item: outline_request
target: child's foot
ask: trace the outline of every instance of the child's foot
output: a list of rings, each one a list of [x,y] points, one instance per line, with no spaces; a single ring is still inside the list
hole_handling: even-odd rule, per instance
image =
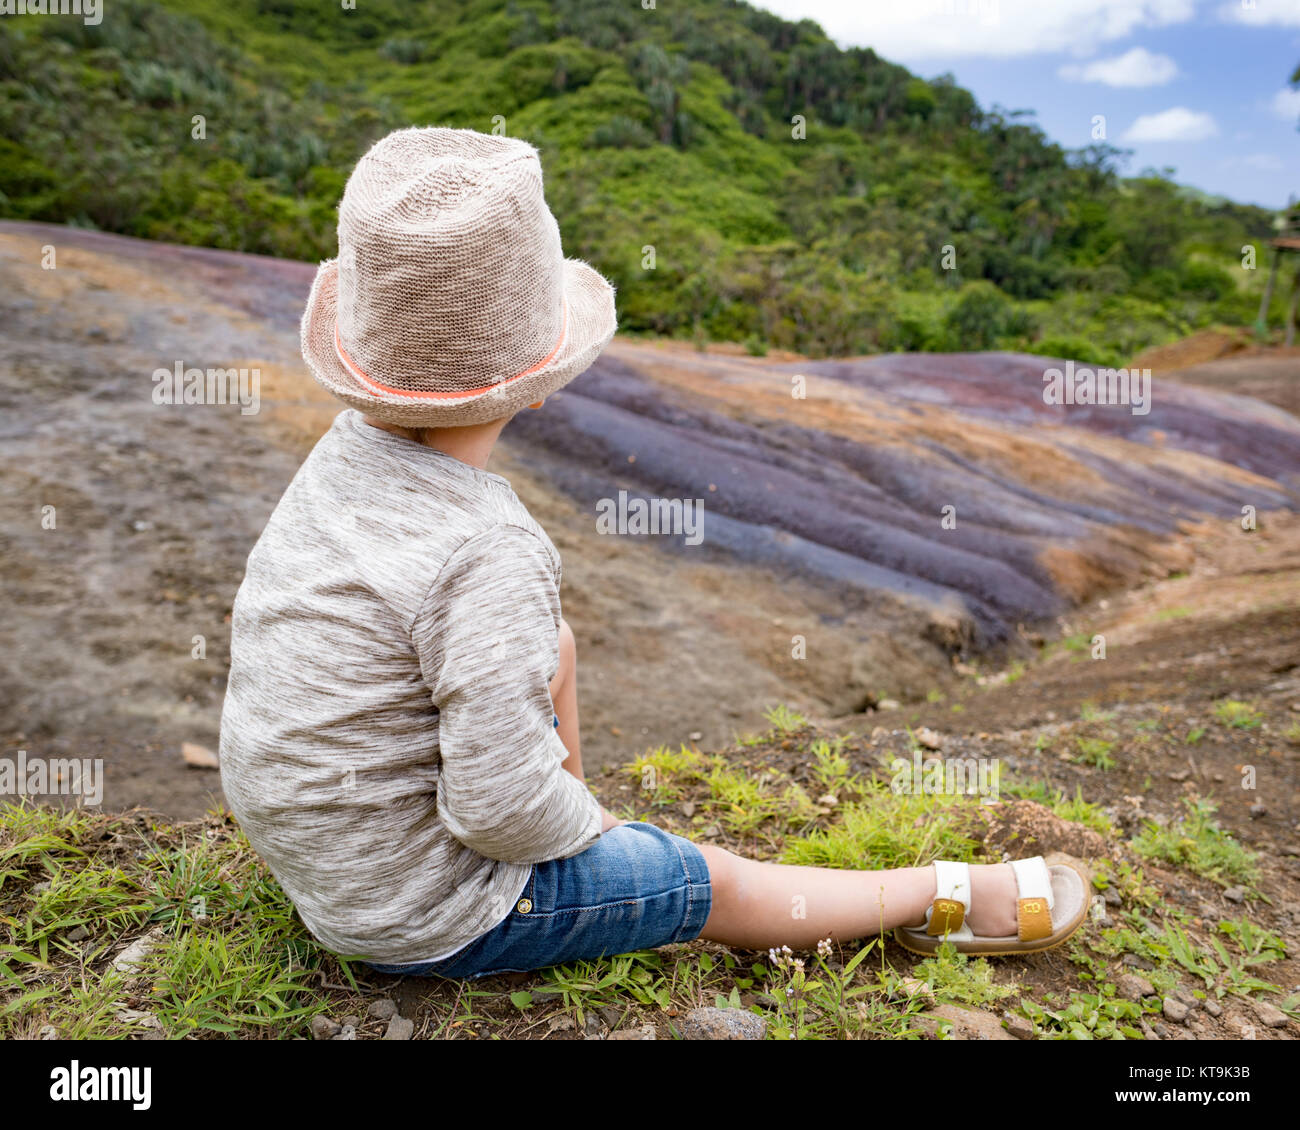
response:
[[[897,928],[895,938],[907,948],[920,953],[934,953],[945,940],[951,940],[961,952],[1001,955],[1027,953],[1052,948],[1068,939],[1084,922],[1088,904],[1087,878],[1075,867],[1064,864],[1047,865],[1042,857],[1033,857],[1010,864],[974,865],[951,861],[934,862],[934,895],[923,923]]]
[[[972,865],[970,869],[971,897],[971,908],[966,920],[974,934],[986,937],[1004,937],[1016,934],[1018,926],[1017,911],[1018,889],[1014,871],[1009,864],[992,865]]]

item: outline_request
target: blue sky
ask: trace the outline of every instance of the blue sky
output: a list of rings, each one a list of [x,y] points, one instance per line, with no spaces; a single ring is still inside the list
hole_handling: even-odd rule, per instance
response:
[[[1104,115],[1107,142],[1134,152],[1123,171],[1132,175],[1148,167],[1174,167],[1178,181],[1243,202],[1279,209],[1300,192],[1300,93],[1287,83],[1300,60],[1300,0],[750,0],[787,18],[813,18],[842,46],[863,45],[927,78],[949,71],[987,108],[1032,109],[1048,137],[1071,149],[1092,143],[1093,116]]]

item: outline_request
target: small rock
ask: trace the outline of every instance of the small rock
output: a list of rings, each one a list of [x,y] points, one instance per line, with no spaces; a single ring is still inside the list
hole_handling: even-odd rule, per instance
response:
[[[1223,891],[1223,897],[1229,901],[1236,903],[1242,903],[1245,899],[1245,891],[1241,886],[1235,886],[1227,889]]]
[[[353,1015],[343,1016],[339,1021],[340,1025],[345,1028],[347,1027],[358,1028],[362,1025],[360,1017]]]
[[[219,769],[219,763],[217,755],[211,750],[206,747],[190,742],[183,742],[181,748],[182,756],[186,764],[191,767],[205,769]]]
[[[1155,993],[1153,985],[1145,978],[1132,974],[1122,974],[1116,981],[1117,994],[1124,1000],[1136,1002]]]
[[[1204,1005],[1205,1011],[1212,1017],[1219,1017],[1223,1011],[1222,1007],[1212,1000],[1207,1000]]]
[[[112,967],[119,972],[130,973],[135,971],[137,966],[143,963],[147,957],[158,944],[159,936],[151,933],[138,938],[128,946],[113,960]]]
[[[78,942],[83,941],[90,936],[90,932],[84,925],[80,925],[75,928],[66,936],[66,940],[70,942]]]
[[[990,1013],[948,1005],[941,1005],[915,1017],[918,1026],[927,1031],[932,1037],[938,1035],[938,1025],[936,1021],[941,1019],[952,1022],[948,1037],[955,1040],[1013,1040],[1017,1038],[1008,1031],[997,1016]]]
[[[355,1026],[349,1025],[343,1025],[338,1034],[330,1038],[335,1041],[355,1041],[357,1030]]]
[[[688,734],[688,739],[693,742],[697,742],[703,739],[703,733],[700,731],[693,731]]]
[[[59,1040],[59,1034],[57,1028],[52,1025],[47,1025],[42,1026],[38,1031],[38,1039],[44,1041],[55,1040]]]
[[[1149,970],[1153,968],[1151,963],[1138,955],[1129,953],[1124,955],[1122,959],[1122,964],[1129,967],[1141,969],[1145,971]]]
[[[1289,1019],[1283,1012],[1273,1005],[1265,1001],[1257,1001],[1254,1007],[1255,1015],[1264,1026],[1270,1028],[1279,1028],[1287,1025]]]
[[[1188,779],[1190,775],[1190,770],[1186,769],[1171,771],[1167,773],[1168,779],[1174,782],[1182,782]]]
[[[1139,1029],[1142,1033],[1145,1039],[1150,1040],[1159,1040],[1161,1036],[1144,1020],[1139,1020]]]
[[[1155,1035],[1159,1039],[1166,1039],[1175,1038],[1172,1030],[1162,1022],[1158,1021],[1153,1026]]]
[[[657,1033],[654,1025],[647,1023],[638,1027],[622,1029],[611,1032],[607,1039],[612,1040],[657,1040]]]
[[[684,801],[680,806],[681,813],[684,817],[689,818],[693,816],[696,810],[696,806],[694,802],[690,801]]]
[[[394,1015],[389,1022],[387,1029],[382,1039],[390,1041],[402,1041],[411,1040],[414,1032],[414,1021]]]
[[[594,1013],[588,1013],[584,1022],[585,1040],[599,1040],[604,1039],[608,1027],[601,1018]]]
[[[919,745],[927,749],[937,751],[942,749],[943,741],[942,737],[933,730],[927,727],[920,727],[914,733],[914,738]]]
[[[1163,1002],[1163,1016],[1174,1023],[1183,1023],[1186,1019],[1189,1011],[1187,1006],[1173,997],[1166,997]]]
[[[327,1040],[332,1039],[339,1034],[342,1026],[331,1018],[323,1015],[317,1015],[310,1020],[310,1029],[313,1040]]]
[[[389,1020],[397,1015],[397,1006],[391,999],[381,998],[371,1002],[367,1010],[367,1017],[379,1020]]]
[[[1112,907],[1122,907],[1122,898],[1118,890],[1113,887],[1107,887],[1103,893],[1105,904]]]
[[[890,711],[900,709],[900,703],[896,700],[886,698],[878,701],[876,709],[880,711]]]
[[[1191,990],[1181,987],[1174,990],[1173,995],[1178,1001],[1187,1006],[1189,1010],[1197,1008],[1200,1002]]]
[[[556,1031],[570,1031],[575,1029],[575,1022],[569,1015],[558,1015],[550,1018],[547,1023],[547,1033],[550,1034]]]
[[[743,1009],[704,1007],[691,1010],[681,1019],[681,1034],[684,1039],[701,1040],[761,1040],[765,1038],[768,1022],[765,1018]]]
[[[1034,1024],[1025,1017],[1014,1014],[1007,1014],[1005,1018],[1005,1028],[1015,1039],[1026,1040],[1034,1038]]]
[[[1259,819],[1266,815],[1268,810],[1264,804],[1256,802],[1250,806],[1249,813],[1252,819]]]

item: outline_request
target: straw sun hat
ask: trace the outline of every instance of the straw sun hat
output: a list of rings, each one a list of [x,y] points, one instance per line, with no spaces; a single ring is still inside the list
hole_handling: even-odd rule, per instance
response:
[[[589,367],[612,337],[616,325],[613,287],[587,263],[563,257],[558,226],[544,199],[540,161],[535,147],[521,140],[446,127],[394,131],[363,156],[349,179],[338,211],[339,257],[320,264],[301,324],[302,353],[315,378],[338,399],[384,422],[410,427],[460,426],[504,418],[557,390]]]

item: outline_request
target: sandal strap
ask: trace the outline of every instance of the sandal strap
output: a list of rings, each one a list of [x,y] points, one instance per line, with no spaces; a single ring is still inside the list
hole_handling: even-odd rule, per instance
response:
[[[926,914],[926,934],[932,936],[951,936],[970,932],[965,926],[965,918],[970,909],[971,891],[969,865],[963,862],[935,861],[936,895]]]
[[[1018,936],[1021,942],[1037,941],[1049,937],[1053,931],[1051,912],[1054,902],[1050,873],[1042,857],[1038,856],[1010,862],[1016,877],[1018,890],[1017,910]]]

